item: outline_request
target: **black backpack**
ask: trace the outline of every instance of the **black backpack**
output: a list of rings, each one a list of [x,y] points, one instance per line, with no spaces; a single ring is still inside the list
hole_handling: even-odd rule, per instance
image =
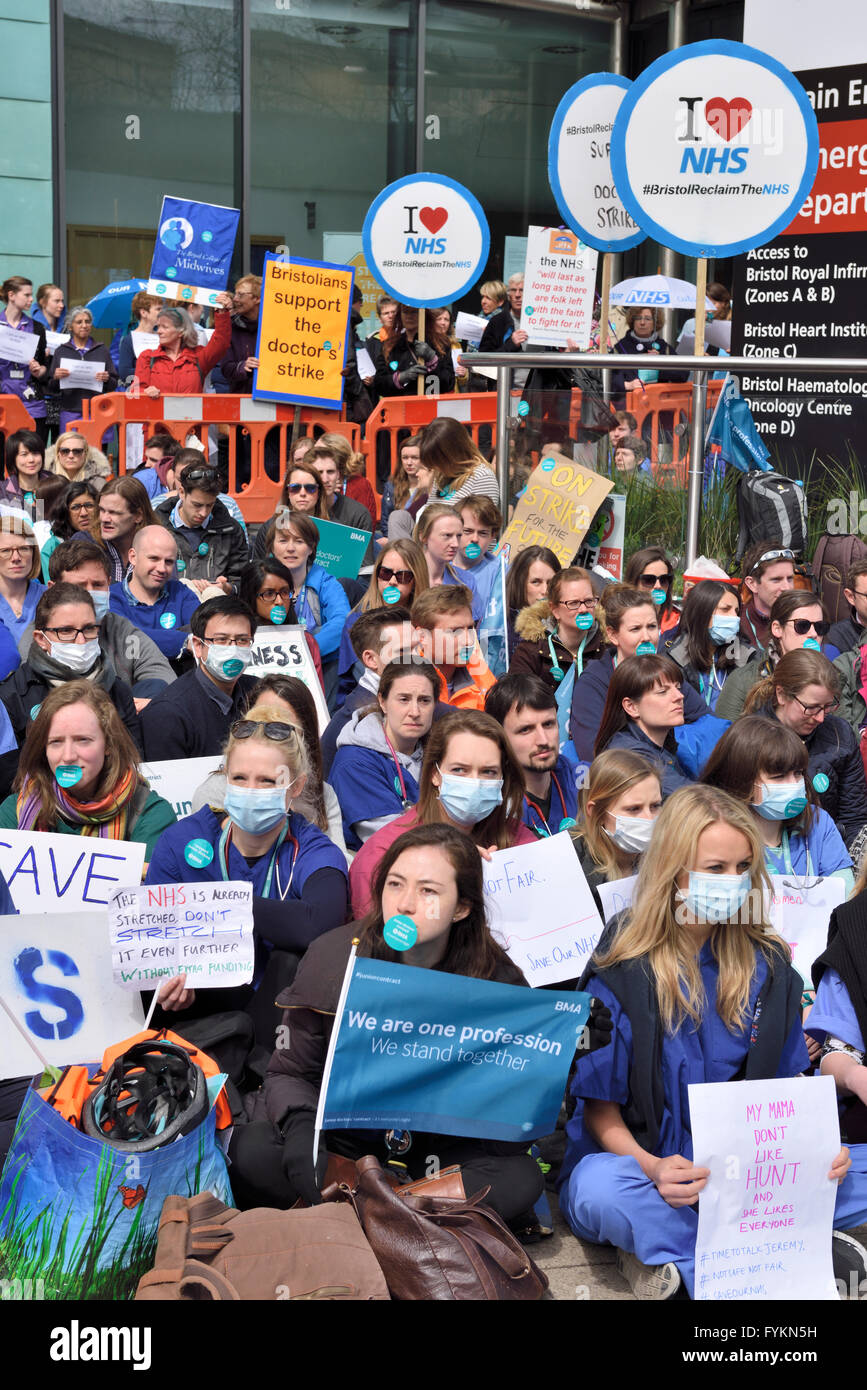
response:
[[[807,506],[803,486],[776,472],[752,471],[739,477],[737,494],[739,527],[737,560],[741,560],[747,549],[757,541],[767,541],[798,553],[805,551],[807,539]]]

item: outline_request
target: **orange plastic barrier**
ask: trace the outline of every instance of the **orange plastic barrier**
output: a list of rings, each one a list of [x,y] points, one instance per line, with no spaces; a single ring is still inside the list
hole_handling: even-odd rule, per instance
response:
[[[126,473],[126,425],[142,423],[146,437],[160,425],[182,445],[191,434],[205,444],[208,428],[216,426],[227,437],[229,458],[229,494],[238,501],[249,523],[267,521],[276,510],[287,460],[296,407],[254,400],[248,395],[212,394],[190,395],[165,395],[155,398],[113,393],[95,397],[84,403],[84,418],[74,426],[96,448],[106,432],[117,426],[119,451],[118,474]],[[300,435],[317,435],[329,431],[345,436],[357,452],[361,450],[361,427],[340,418],[339,413],[305,407],[300,408]],[[269,477],[265,467],[265,440],[275,430],[279,432],[278,448],[269,447],[279,461],[278,478]],[[243,485],[238,484],[239,441],[249,441],[249,481]]]
[[[671,433],[672,460],[666,463],[653,462],[653,474],[660,481],[673,481],[685,485],[688,466],[689,448],[689,428],[692,410],[692,383],[677,384],[649,383],[641,390],[633,390],[627,393],[626,409],[637,418],[637,435],[643,436],[645,422],[650,418],[650,455],[652,460],[658,460],[660,433],[660,416],[667,415],[666,432]],[[570,413],[570,433],[573,437],[581,419],[581,390],[573,389]],[[723,384],[722,379],[707,383],[707,421],[717,401]]]
[[[18,396],[11,395],[0,395],[0,432],[3,436],[4,443],[8,436],[20,429],[34,430],[34,420]]]
[[[480,392],[476,393],[455,393],[425,396],[388,397],[380,401],[366,422],[366,435],[363,447],[367,459],[366,476],[375,489],[377,452],[385,447],[377,442],[381,439],[387,440],[389,464],[389,474],[393,474],[398,458],[398,443],[400,438],[415,434],[434,419],[441,416],[449,416],[460,421],[468,431],[478,447],[480,425],[495,426],[497,414],[497,392]]]

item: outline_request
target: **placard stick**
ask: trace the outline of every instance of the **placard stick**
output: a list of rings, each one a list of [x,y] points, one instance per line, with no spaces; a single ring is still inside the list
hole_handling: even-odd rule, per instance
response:
[[[418,322],[418,340],[423,342],[425,338],[425,310],[423,307],[419,309]],[[424,395],[425,389],[425,377],[424,373],[418,378],[417,385],[417,394],[420,396]]]
[[[599,324],[599,351],[605,354],[608,350],[608,342],[610,299],[613,253],[604,253],[602,260],[601,305]]]
[[[19,1021],[5,1000],[0,995],[0,1006],[6,1014],[11,1022],[27,1043],[42,1065],[43,1073],[48,1073],[59,1081],[60,1077],[59,1070],[51,1065],[37,1046],[30,1035]]]
[[[158,981],[152,997],[148,1012],[143,1025],[143,1031],[147,1031],[150,1026],[153,1014],[157,1004],[161,988],[162,980]]]
[[[697,259],[696,290],[695,337],[694,351],[696,356],[704,355],[705,349],[706,303],[707,269],[707,260],[701,257]]]

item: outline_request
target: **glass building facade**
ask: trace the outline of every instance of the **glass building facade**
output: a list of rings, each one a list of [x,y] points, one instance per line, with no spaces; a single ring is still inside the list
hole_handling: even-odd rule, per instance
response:
[[[559,220],[547,180],[547,138],[552,115],[565,89],[588,73],[612,68],[613,26],[599,5],[591,16],[573,4],[540,8],[450,0],[0,0],[0,37],[15,58],[0,75],[0,194],[4,201],[0,270],[62,283],[69,303],[85,301],[111,279],[147,274],[162,195],[169,193],[243,208],[235,270],[260,269],[264,252],[283,244],[301,256],[361,261],[361,224],[370,201],[387,182],[420,169],[440,172],[467,184],[484,206],[492,230],[488,275],[508,275],[522,260],[521,240],[529,224]],[[665,5],[640,18],[638,3],[632,9],[624,67],[636,72],[667,48],[669,21]],[[741,6],[735,2],[692,6],[686,37],[740,37]],[[656,269],[659,249],[648,242],[629,255],[624,274]],[[367,285],[368,312],[376,287]]]

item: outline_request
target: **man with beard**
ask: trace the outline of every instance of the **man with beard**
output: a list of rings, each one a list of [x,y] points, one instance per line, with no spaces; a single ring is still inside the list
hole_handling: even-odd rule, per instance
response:
[[[553,693],[544,681],[534,676],[507,674],[488,691],[484,710],[502,725],[524,783],[523,821],[540,839],[575,825],[577,814],[576,769],[565,756],[560,755],[557,709]]]

